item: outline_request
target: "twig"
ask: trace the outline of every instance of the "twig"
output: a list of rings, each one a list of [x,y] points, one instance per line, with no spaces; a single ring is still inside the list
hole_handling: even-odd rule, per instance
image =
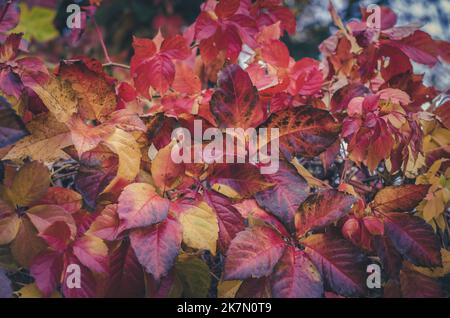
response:
[[[112,66],[114,67],[118,67],[130,70],[130,66],[125,64],[117,63],[113,62],[109,62],[104,64],[101,66],[106,67]]]
[[[220,278],[211,271],[210,270],[210,275],[214,277],[216,280],[220,281]]]
[[[107,64],[109,63],[113,63],[111,60],[109,55],[105,44],[103,38],[103,36],[96,22],[95,18],[94,17],[93,21],[100,43],[102,47],[105,58],[107,62]]]
[[[372,188],[364,185],[354,180],[349,180],[348,183],[349,184],[357,188],[362,191],[367,193],[371,193],[373,190]]]
[[[53,175],[56,175],[57,174],[63,170],[76,165],[73,164],[71,163],[67,164],[66,164],[57,169],[53,172]]]
[[[66,174],[55,176],[54,177],[55,181],[56,180],[68,177],[74,176],[79,172],[77,171],[73,171],[75,172],[71,172]]]
[[[106,60],[106,63],[102,64],[103,67],[110,67],[108,66],[118,67],[130,70],[130,66],[124,64],[113,62],[110,57],[108,51],[104,42],[102,33],[101,33],[100,29],[97,24],[95,19],[93,19],[93,21],[99,40],[102,47],[103,52]]]

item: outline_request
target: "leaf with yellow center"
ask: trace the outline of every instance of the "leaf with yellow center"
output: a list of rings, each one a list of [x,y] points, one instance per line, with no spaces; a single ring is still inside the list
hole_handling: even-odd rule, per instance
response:
[[[134,180],[139,173],[141,157],[141,152],[137,143],[133,135],[118,128],[116,128],[114,132],[104,141],[105,145],[118,155],[119,159],[119,164],[118,171],[116,176],[105,189],[103,192],[105,193],[113,191],[117,187],[119,187],[125,183],[126,184]]]
[[[38,95],[44,104],[59,122],[66,123],[70,119],[73,114],[77,112],[78,100],[76,93],[72,88],[71,84],[67,81],[62,80],[54,76],[50,76],[49,80],[44,84],[38,83],[36,80],[31,86],[32,90]]]
[[[219,230],[217,217],[211,208],[205,202],[201,202],[197,205],[192,207],[181,213],[179,220],[182,226],[183,234],[183,242],[191,248],[209,250],[215,256]]]

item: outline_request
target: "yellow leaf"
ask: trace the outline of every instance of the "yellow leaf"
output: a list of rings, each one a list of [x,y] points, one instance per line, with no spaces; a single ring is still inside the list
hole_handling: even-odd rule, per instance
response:
[[[357,53],[361,52],[361,48],[358,44],[354,36],[348,30],[344,24],[341,18],[337,12],[332,2],[330,0],[328,9],[331,15],[333,22],[340,30],[348,40],[351,44],[351,53]]]
[[[33,6],[30,10],[26,3],[20,3],[20,10],[21,12],[20,17],[20,21],[16,28],[11,32],[18,33],[24,32],[24,38],[28,40],[32,39],[32,38],[40,42],[45,42],[56,38],[59,34],[54,25],[53,22],[56,16],[56,11],[48,8],[37,6]]]
[[[218,284],[217,289],[218,295],[217,293],[218,298],[234,298],[242,283],[242,281],[238,280],[231,280],[229,281],[220,281]]]
[[[25,267],[29,267],[33,258],[43,251],[46,247],[45,242],[37,235],[37,231],[28,219],[25,217],[20,220],[22,220],[19,230],[16,237],[10,245],[12,254],[14,258],[21,266]]]
[[[77,112],[78,98],[70,83],[68,81],[64,81],[54,76],[51,76],[47,83],[41,85],[40,83],[35,82],[31,87],[35,93],[39,96],[44,104],[59,122],[66,123],[70,119],[73,114]]]
[[[434,130],[432,136],[433,140],[438,144],[442,146],[448,145],[449,144],[450,136],[450,130],[448,130],[444,128],[438,128]]]
[[[193,206],[180,214],[180,222],[182,226],[183,234],[183,240],[186,245],[193,248],[209,250],[215,256],[219,229],[216,215],[211,208],[205,202],[201,202],[197,206]]]
[[[44,195],[49,187],[50,183],[50,174],[47,167],[38,161],[34,161],[25,164],[18,172],[13,181],[11,188],[10,187],[11,198],[15,205],[24,207],[29,206]]]
[[[79,62],[65,62],[60,64],[58,72],[59,77],[70,82],[73,89],[78,95],[80,104],[79,113],[83,118],[95,119],[103,123],[107,118],[107,116],[114,112],[117,103],[114,85],[109,82],[101,71],[94,71],[93,69],[96,65],[90,68],[88,67],[86,63],[78,61]]]
[[[29,209],[28,209],[26,214],[29,219],[39,233],[43,232],[56,221],[61,221],[66,223],[70,230],[72,239],[75,237],[77,230],[75,221],[70,213],[60,206],[56,205],[36,205]]]
[[[16,236],[19,230],[20,226],[20,220],[16,214],[12,214],[12,215],[0,219],[0,245],[5,245],[10,243]]]
[[[26,285],[16,292],[15,293],[16,296],[20,298],[43,298],[43,296],[39,289],[37,287],[35,283],[30,284]],[[62,297],[60,293],[56,291],[49,297],[52,298],[60,298]]]
[[[425,221],[430,222],[432,219],[437,217],[444,212],[445,206],[443,200],[443,194],[442,190],[438,190],[440,191],[435,192],[433,198],[425,201],[425,204],[423,208],[423,216],[425,220]]]
[[[224,195],[232,199],[240,199],[242,198],[240,194],[235,190],[231,187],[227,185],[218,183],[214,183],[211,188],[215,191]]]
[[[446,218],[444,214],[441,214],[435,219],[437,227],[443,232],[447,230],[447,226],[448,227]]]
[[[138,145],[133,135],[118,128],[115,128],[114,132],[104,141],[106,146],[118,155],[119,159],[119,165],[117,175],[105,189],[103,193],[111,192],[118,186],[128,183],[134,180],[138,174],[140,169],[141,153]]]
[[[36,160],[47,162],[53,162],[60,158],[64,159],[69,157],[67,154],[60,149],[70,146],[72,142],[69,130],[65,125],[57,121],[55,117],[48,114],[43,114],[36,117],[36,118],[26,125],[30,135],[22,139],[13,146],[2,160],[14,160],[21,159],[25,157],[30,157]]]
[[[320,180],[316,178],[305,168],[303,166],[298,160],[297,158],[294,158],[291,162],[297,170],[297,171],[307,182],[309,186],[319,188],[327,188],[330,186],[329,185]]]
[[[414,269],[419,272],[427,276],[435,278],[441,277],[445,276],[450,273],[450,251],[449,251],[445,249],[441,249],[442,263],[442,267],[430,268],[429,268],[414,266]]]
[[[407,164],[405,170],[405,174],[407,177],[412,179],[417,177],[421,168],[425,166],[425,158],[420,152],[417,156],[416,160],[412,155],[409,155]],[[412,153],[410,149],[410,147],[408,147],[410,152],[410,154]]]
[[[167,190],[170,190],[176,187],[182,181],[182,177],[184,174],[184,165],[174,163],[171,157],[172,148],[174,144],[171,143],[166,146],[158,151],[155,157],[152,161],[151,168],[151,174],[155,185],[164,192]]]

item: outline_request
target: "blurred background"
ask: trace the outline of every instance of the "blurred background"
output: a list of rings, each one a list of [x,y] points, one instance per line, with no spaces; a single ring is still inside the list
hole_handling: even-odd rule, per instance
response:
[[[132,36],[153,37],[159,28],[164,35],[180,33],[195,20],[200,11],[201,0],[73,0],[19,0],[22,13],[21,24],[26,24],[36,35],[32,40],[31,50],[44,55],[46,60],[55,63],[62,58],[68,58],[82,54],[102,58],[102,50],[91,18],[87,19],[87,27],[83,34],[73,34],[66,27],[67,14],[66,9],[69,4],[74,3],[85,6],[95,3],[101,4],[96,10],[91,12],[102,31],[109,52],[114,61],[127,63],[132,53],[131,46]],[[420,23],[425,31],[437,39],[450,41],[449,19],[450,15],[450,0],[362,0],[333,0],[335,5],[344,21],[348,21],[353,18],[360,18],[360,7],[374,4],[390,6],[398,15],[398,24]],[[303,57],[320,58],[318,45],[335,30],[327,9],[329,0],[285,0],[286,5],[292,9],[297,18],[297,32],[292,36],[284,36],[283,40],[287,43],[291,53],[296,59]],[[417,72],[426,74],[426,83],[445,91],[450,88],[450,66],[440,63],[432,69],[415,65]],[[28,16],[24,17],[24,10]],[[42,34],[38,34],[41,28]]]

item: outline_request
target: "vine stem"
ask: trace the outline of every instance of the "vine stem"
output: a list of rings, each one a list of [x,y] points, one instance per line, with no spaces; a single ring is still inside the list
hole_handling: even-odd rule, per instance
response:
[[[94,17],[93,21],[98,37],[104,53],[107,64],[111,64],[114,62],[112,62],[105,44],[103,38],[103,36],[96,22],[95,18]]]
[[[106,67],[112,66],[113,67],[118,67],[126,69],[128,69],[129,71],[130,67],[131,66],[124,64],[112,62],[107,62],[109,63],[106,63],[101,66]]]
[[[93,21],[99,40],[106,60],[106,63],[102,64],[103,67],[107,67],[111,66],[114,67],[118,67],[129,70],[130,69],[129,65],[113,62],[110,57],[106,46],[103,39],[103,36],[99,27],[94,18]]]

